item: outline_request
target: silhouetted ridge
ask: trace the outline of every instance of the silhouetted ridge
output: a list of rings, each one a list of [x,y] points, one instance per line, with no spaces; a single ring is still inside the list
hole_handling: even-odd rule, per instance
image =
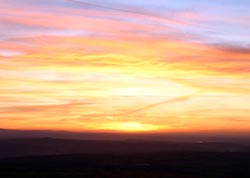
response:
[[[169,152],[250,152],[250,143],[240,143],[218,142],[206,142],[202,143],[196,142],[172,142],[137,140],[112,141],[110,140],[83,140],[59,139],[44,137],[46,138],[38,138],[16,139],[0,139],[0,157],[16,157],[21,156],[44,155],[74,154],[79,153],[104,153],[127,154],[146,153]]]

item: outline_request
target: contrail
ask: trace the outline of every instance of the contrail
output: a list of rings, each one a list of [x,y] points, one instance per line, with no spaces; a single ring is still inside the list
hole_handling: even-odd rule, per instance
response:
[[[117,11],[121,11],[124,12],[137,14],[147,16],[158,17],[160,17],[152,14],[146,13],[141,13],[137,11],[130,10],[119,8],[107,6],[100,5],[100,4],[86,2],[84,1],[70,0],[66,0],[64,1],[69,1],[71,2],[80,4],[88,6],[96,7],[100,8],[113,10]]]
[[[194,96],[198,94],[196,93],[197,94],[192,94],[184,96],[171,99],[166,100],[156,103],[150,104],[140,108],[130,111],[120,114],[116,115],[119,116],[125,116],[133,114],[144,110],[156,107],[160,105],[163,105],[164,104],[178,102],[185,101]]]
[[[117,11],[129,13],[134,14],[145,16],[161,19],[163,20],[167,20],[177,24],[183,24],[183,22],[180,22],[174,19],[173,19],[166,17],[162,17],[158,15],[153,14],[149,12],[136,11],[120,8],[107,6],[94,3],[90,3],[85,1],[71,0],[64,0],[66,1],[79,4],[82,5],[93,7],[95,7],[99,8],[112,10]]]

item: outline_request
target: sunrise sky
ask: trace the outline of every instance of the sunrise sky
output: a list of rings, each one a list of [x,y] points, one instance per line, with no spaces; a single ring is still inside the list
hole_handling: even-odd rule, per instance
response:
[[[95,132],[107,131],[130,132],[164,132],[235,131],[250,131],[250,0],[244,0],[136,0],[0,0],[0,128],[14,129],[88,131]]]

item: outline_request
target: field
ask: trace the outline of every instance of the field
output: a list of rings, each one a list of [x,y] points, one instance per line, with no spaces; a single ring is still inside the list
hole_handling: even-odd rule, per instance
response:
[[[249,166],[250,164],[250,153],[194,153],[189,152],[185,153],[162,153],[118,155],[110,154],[81,154],[65,155],[43,156],[39,156],[1,159],[0,177],[38,178],[57,178],[61,177],[84,178],[147,178],[249,178],[250,174]]]

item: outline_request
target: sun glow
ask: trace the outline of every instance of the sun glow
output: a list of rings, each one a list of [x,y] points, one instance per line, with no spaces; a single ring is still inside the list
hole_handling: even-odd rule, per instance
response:
[[[139,132],[150,131],[159,130],[160,128],[161,127],[149,124],[145,124],[138,122],[117,122],[113,123],[109,123],[104,125],[105,126],[100,127],[101,130],[111,130],[115,131],[130,132]]]

